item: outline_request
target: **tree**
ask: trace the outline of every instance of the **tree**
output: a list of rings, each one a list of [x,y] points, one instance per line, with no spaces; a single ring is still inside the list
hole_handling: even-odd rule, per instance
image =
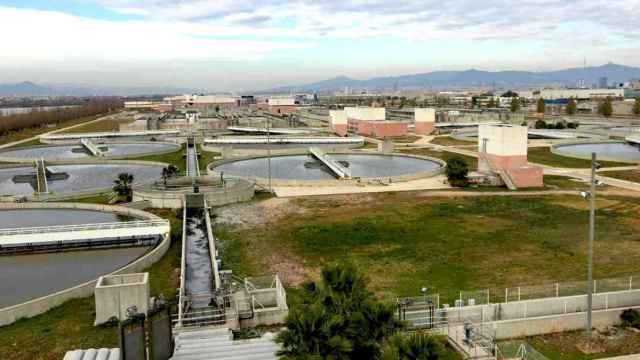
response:
[[[285,323],[286,328],[278,336],[276,340],[282,346],[277,355],[287,359],[374,359],[380,356],[382,342],[403,326],[395,319],[393,306],[379,302],[367,288],[367,278],[351,264],[330,263],[322,269],[320,281],[303,284],[301,298],[302,304],[290,310]]]
[[[517,98],[520,96],[517,93],[512,91],[513,90],[508,90],[508,91],[502,94],[501,97],[507,97],[511,98],[515,97]]]
[[[537,101],[536,110],[537,113],[541,113],[544,114],[545,112],[545,107],[546,109],[545,103],[543,98],[539,98]]]
[[[547,128],[547,125],[545,121],[541,119],[540,119],[536,121],[534,125],[535,129],[543,129]]]
[[[487,107],[490,108],[495,108],[497,106],[496,103],[496,102],[493,96],[491,96],[487,104]]]
[[[168,179],[175,176],[179,171],[178,167],[174,165],[168,165],[168,166],[162,169],[161,178],[162,176],[164,186],[166,187]]]
[[[610,117],[613,113],[613,110],[612,101],[611,97],[607,97],[604,101],[601,102],[598,108],[598,113],[606,117]]]
[[[391,337],[383,347],[381,360],[437,360],[443,358],[446,352],[446,348],[441,340],[433,336],[423,333],[415,333],[406,335],[398,333]]]
[[[575,100],[576,99],[570,98],[569,101],[566,106],[566,114],[568,115],[572,115],[576,114],[577,110],[577,104]]]
[[[120,173],[114,181],[113,191],[120,197],[124,197],[127,201],[131,201],[132,189],[132,185],[134,180],[134,176],[129,173]]]
[[[635,100],[634,105],[632,110],[633,114],[638,115],[640,115],[640,97],[636,97]]]
[[[564,122],[562,121],[557,121],[555,125],[555,129],[565,129],[565,127],[566,127]]]
[[[468,185],[468,165],[465,159],[457,155],[450,158],[446,161],[446,166],[445,173],[447,177],[448,182],[453,186],[464,187]]]
[[[516,112],[520,110],[521,104],[519,98],[515,97],[512,97],[511,100],[510,107],[510,111],[512,112]]]

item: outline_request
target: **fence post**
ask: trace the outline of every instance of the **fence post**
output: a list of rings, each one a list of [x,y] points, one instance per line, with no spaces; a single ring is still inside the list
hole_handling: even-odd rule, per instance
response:
[[[508,288],[505,288],[505,301],[503,302],[508,303]]]
[[[490,304],[490,290],[488,289],[486,290],[487,294],[487,304]]]
[[[556,290],[556,297],[559,297],[559,283],[557,283],[555,284]]]
[[[521,301],[521,294],[520,287],[518,287],[518,301]]]
[[[597,286],[597,280],[593,280],[593,293],[596,294],[597,294],[597,289],[596,284]]]
[[[629,279],[629,290],[633,290],[632,282],[633,276],[630,276]]]

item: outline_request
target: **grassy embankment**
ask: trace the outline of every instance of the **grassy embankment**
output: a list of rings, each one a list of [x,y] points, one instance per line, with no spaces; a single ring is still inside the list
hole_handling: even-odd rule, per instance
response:
[[[83,348],[118,347],[117,327],[94,327],[95,310],[94,297],[91,297],[71,300],[36,317],[20,320],[13,324],[0,328],[0,357],[4,360],[29,360],[33,359],[50,360],[60,360],[68,350]],[[168,300],[176,299],[179,277],[181,245],[182,219],[175,211],[158,209],[147,210],[170,220],[172,243],[170,248],[162,259],[148,269],[150,273],[151,296],[163,295]]]
[[[89,116],[61,122],[57,127],[44,126],[32,128],[26,128],[12,131],[0,136],[0,145],[26,139],[32,137],[64,127],[67,127],[95,120],[105,115],[101,114],[99,115]],[[35,145],[40,144],[38,140],[27,142],[31,145]],[[22,144],[21,144],[18,146],[27,146]]]
[[[277,218],[269,218],[261,225],[249,228],[233,225],[217,227],[216,232],[224,245],[222,253],[224,264],[239,275],[256,275],[278,270],[286,276],[292,274],[306,278],[313,277],[324,263],[335,260],[350,260],[360,266],[371,279],[372,288],[381,296],[419,295],[419,290],[423,285],[442,295],[443,301],[450,301],[462,289],[496,288],[497,297],[504,294],[504,287],[583,279],[586,260],[587,202],[576,196],[520,197],[422,197],[417,192],[293,199],[278,209],[267,208],[273,213],[282,215]],[[640,224],[635,215],[640,207],[638,199],[600,197],[599,202],[595,270],[596,279],[640,271],[640,239],[637,234]]]
[[[548,147],[534,147],[528,149],[528,161],[533,163],[562,168],[591,168],[591,160],[568,157],[559,155],[552,153]],[[633,164],[619,162],[607,161],[597,161],[604,167],[629,166]]]
[[[456,139],[450,136],[438,136],[433,138],[430,142],[430,143],[438,145],[447,146],[456,146],[473,145],[476,143],[472,141],[465,141]]]

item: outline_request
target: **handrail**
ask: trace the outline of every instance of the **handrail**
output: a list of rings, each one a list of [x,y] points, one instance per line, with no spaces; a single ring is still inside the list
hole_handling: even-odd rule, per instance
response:
[[[74,231],[95,230],[111,229],[132,228],[169,225],[169,220],[139,220],[137,221],[102,223],[73,225],[62,225],[46,226],[0,229],[0,236],[4,236],[22,234],[45,233]]]

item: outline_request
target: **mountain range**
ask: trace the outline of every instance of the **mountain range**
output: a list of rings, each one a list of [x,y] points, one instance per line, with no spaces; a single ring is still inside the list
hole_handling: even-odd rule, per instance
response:
[[[41,96],[124,96],[167,94],[181,94],[198,92],[199,91],[191,88],[165,87],[128,87],[124,86],[120,87],[108,86],[90,86],[70,84],[39,84],[29,81],[7,84],[0,84],[0,96],[13,96],[18,97]]]
[[[443,89],[454,89],[476,87],[517,88],[554,85],[567,86],[575,86],[581,78],[588,86],[598,83],[601,77],[606,77],[610,85],[618,83],[626,82],[632,79],[640,79],[640,68],[610,63],[605,65],[581,68],[573,68],[561,70],[544,72],[518,71],[502,71],[492,72],[473,69],[462,71],[439,71],[409,75],[382,77],[360,80],[342,76],[327,80],[308,84],[292,86],[286,86],[265,90],[264,93],[309,92],[326,92],[341,91],[347,88],[355,92],[364,91],[373,91]]]
[[[477,87],[487,87],[501,89],[513,89],[553,85],[568,86],[575,86],[579,80],[583,80],[587,86],[599,83],[600,77],[606,77],[610,85],[640,78],[640,68],[610,63],[605,65],[544,72],[518,71],[502,71],[492,72],[473,69],[461,71],[439,71],[400,76],[378,77],[362,80],[341,76],[326,80],[307,84],[278,87],[255,92],[259,93],[277,93],[306,92],[321,93],[341,91],[348,87],[353,92],[370,91],[418,90],[428,90],[459,89]],[[200,91],[190,88],[168,87],[125,87],[89,86],[69,84],[38,84],[28,81],[12,84],[0,84],[0,96],[67,96],[118,95],[122,96],[195,93]]]

